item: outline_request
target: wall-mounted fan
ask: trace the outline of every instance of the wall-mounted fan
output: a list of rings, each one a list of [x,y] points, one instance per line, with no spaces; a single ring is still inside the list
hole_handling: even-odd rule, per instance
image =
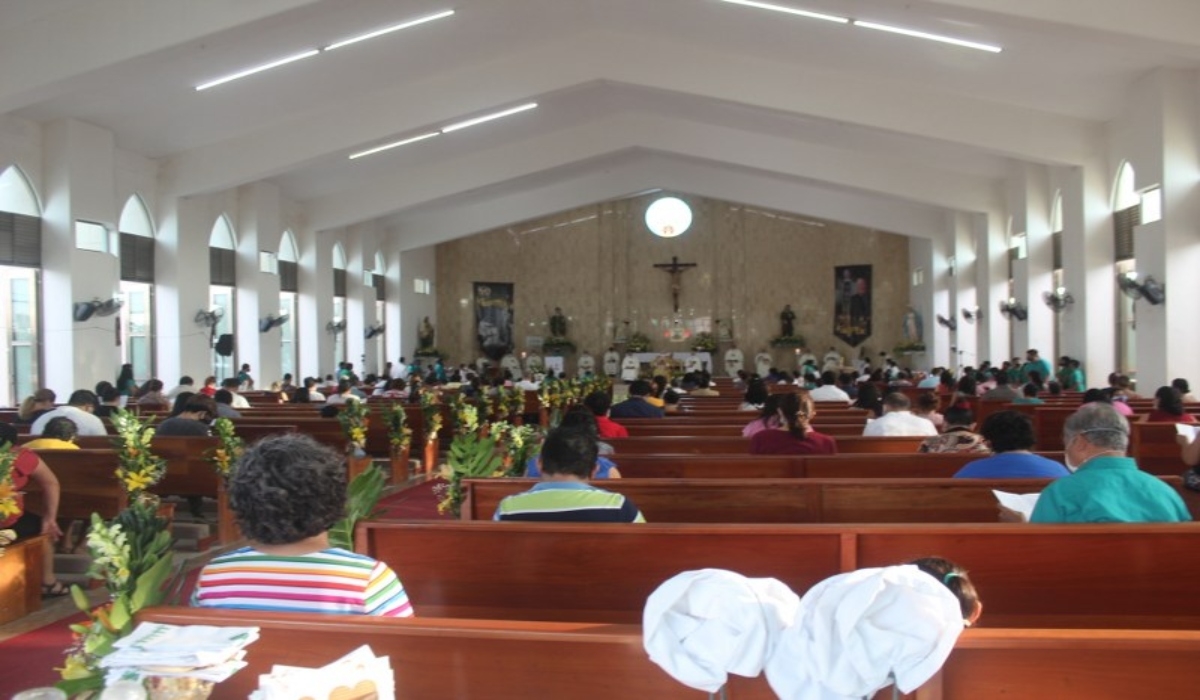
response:
[[[217,326],[225,313],[225,309],[221,307],[215,307],[207,310],[203,309],[197,312],[194,318],[195,324],[205,327],[209,329],[209,336],[210,346],[214,345],[216,341]]]
[[[967,323],[973,324],[978,320],[982,318],[982,313],[979,307],[968,308],[964,307],[961,311],[964,319]]]
[[[1058,287],[1052,292],[1047,292],[1043,293],[1043,299],[1047,306],[1057,313],[1062,312],[1075,301],[1072,295],[1067,291],[1065,287]]]
[[[80,322],[86,321],[95,316],[110,316],[117,313],[122,307],[124,302],[120,299],[114,297],[106,300],[102,300],[98,298],[88,302],[78,302],[73,305],[73,317],[75,321]]]
[[[284,325],[290,318],[289,314],[282,314],[278,315],[269,315],[261,319],[258,325],[260,333],[266,333],[273,329]]]
[[[364,330],[364,338],[368,340],[372,339],[382,334],[386,329],[385,323],[377,322]]]
[[[948,318],[945,316],[938,314],[936,318],[938,324],[943,327],[953,331],[957,330],[957,321],[952,317]]]
[[[1028,310],[1024,303],[1019,301],[1014,298],[999,302],[1000,312],[1005,316],[1010,319],[1018,321],[1023,321],[1027,320],[1028,314]]]
[[[346,320],[339,320],[337,321],[333,321],[327,322],[325,329],[329,334],[336,335],[345,331],[346,327]]]
[[[1148,276],[1144,279],[1140,279],[1136,270],[1117,275],[1117,283],[1121,291],[1134,300],[1143,299],[1152,305],[1159,305],[1165,302],[1165,290],[1162,284],[1157,282],[1152,276]]]

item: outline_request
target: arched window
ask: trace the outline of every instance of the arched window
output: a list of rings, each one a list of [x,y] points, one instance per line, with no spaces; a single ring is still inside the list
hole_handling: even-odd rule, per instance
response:
[[[297,308],[298,280],[298,250],[293,233],[289,229],[282,234],[278,252],[280,283],[280,313],[288,316],[289,320],[281,327],[281,370],[283,374],[292,374],[295,384],[298,362],[297,325],[298,321]]]
[[[236,307],[235,302],[236,274],[236,236],[226,215],[222,215],[215,221],[210,237],[209,249],[210,259],[210,311],[220,309],[220,317],[215,327],[213,355],[214,374],[219,381],[234,375],[235,359],[233,354],[221,355],[217,350],[227,345],[233,346]]]
[[[335,243],[332,252],[332,260],[334,293],[333,324],[340,324],[341,331],[334,331],[334,358],[336,363],[340,364],[345,362],[347,352],[345,340],[345,329],[347,300],[346,257],[344,249],[340,243]]]
[[[132,364],[136,381],[140,383],[154,377],[153,356],[153,315],[155,268],[155,243],[153,225],[142,198],[135,194],[126,201],[119,219],[120,292],[125,302],[121,310],[121,350],[122,362]]]
[[[38,310],[40,306],[38,295],[41,260],[41,208],[35,188],[18,166],[12,165],[0,172],[0,322],[5,342],[0,342],[0,398],[15,406],[40,385],[40,368],[38,328]]]

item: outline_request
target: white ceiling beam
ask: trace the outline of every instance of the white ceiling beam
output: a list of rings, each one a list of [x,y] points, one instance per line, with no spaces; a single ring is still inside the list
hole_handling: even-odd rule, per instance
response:
[[[0,13],[0,67],[0,113],[10,112],[66,92],[90,75],[119,63],[136,59],[255,21],[315,4],[320,0],[252,0],[123,0],[116,2],[65,0],[29,0],[24,8],[10,9],[8,2]]]
[[[566,37],[391,90],[382,90],[320,111],[282,120],[271,128],[178,154],[167,160],[162,185],[170,194],[187,195],[216,191],[267,178],[403,134],[415,133],[465,116],[602,80],[675,92],[947,142],[1023,160],[1064,165],[1080,163],[1100,147],[1102,128],[1093,122],[933,90],[918,83],[901,83],[707,50],[665,39],[598,33]]]

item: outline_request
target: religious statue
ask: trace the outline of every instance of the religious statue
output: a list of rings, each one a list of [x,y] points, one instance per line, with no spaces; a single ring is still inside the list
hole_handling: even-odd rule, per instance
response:
[[[764,347],[755,355],[755,368],[756,372],[760,377],[764,378],[769,374],[772,367],[772,357]]]
[[[679,312],[679,298],[682,286],[682,274],[689,269],[696,266],[696,263],[680,263],[677,256],[673,256],[671,264],[654,264],[655,268],[661,269],[670,275],[670,286],[673,302],[673,310],[677,315]]]
[[[428,350],[434,348],[435,330],[428,316],[425,316],[418,329],[418,348],[421,350]]]
[[[550,332],[552,337],[561,338],[565,338],[567,333],[567,320],[560,307],[556,306],[552,315],[550,316],[549,323]]]
[[[784,308],[780,315],[781,329],[781,336],[787,338],[794,337],[794,324],[796,316],[788,303]]]
[[[622,325],[616,331],[614,342],[618,344],[624,344],[628,339],[630,335],[630,321],[626,319],[622,321]],[[615,376],[615,371],[613,376]]]
[[[910,343],[923,343],[923,323],[920,315],[914,308],[910,306],[905,314],[903,324],[903,332],[905,340]]]
[[[744,353],[734,344],[725,352],[724,359],[725,369],[728,376],[735,377],[744,369]]]
[[[577,363],[577,373],[579,378],[585,378],[594,375],[595,371],[595,361],[592,355],[585,350],[580,356]]]
[[[733,331],[731,321],[724,319],[716,319],[717,331],[717,336],[719,341],[724,342],[728,342],[733,340]]]
[[[603,367],[605,376],[612,377],[616,377],[620,370],[620,355],[616,352],[614,347],[610,347],[605,353],[603,359]]]

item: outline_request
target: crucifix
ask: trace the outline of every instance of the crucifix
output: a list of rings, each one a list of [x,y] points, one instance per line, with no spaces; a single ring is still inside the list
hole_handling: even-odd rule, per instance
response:
[[[671,263],[653,264],[655,268],[661,269],[670,274],[671,278],[671,291],[673,299],[673,309],[675,313],[679,313],[679,296],[681,289],[681,279],[682,273],[693,267],[697,267],[697,263],[680,263],[677,256],[673,256]]]

